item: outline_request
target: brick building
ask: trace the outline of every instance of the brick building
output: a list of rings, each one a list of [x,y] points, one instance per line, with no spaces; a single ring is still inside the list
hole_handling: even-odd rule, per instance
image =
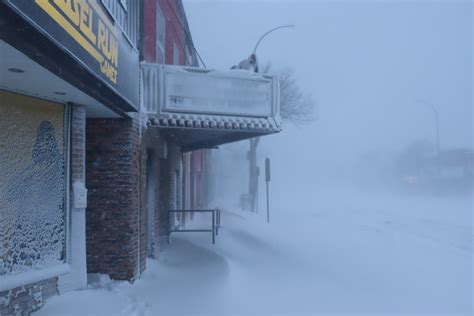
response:
[[[95,144],[106,134],[101,131],[92,136],[89,127],[101,120],[117,120],[139,110],[139,70],[138,35],[139,7],[136,1],[123,1],[119,4],[107,1],[47,1],[1,0],[0,5],[0,171],[2,175],[0,179],[0,315],[26,315],[40,307],[48,297],[70,290],[85,288],[87,284],[87,262],[95,259],[86,257],[86,167],[94,162],[86,163],[86,143]],[[101,148],[99,153],[109,149]]]
[[[278,83],[274,77],[238,71],[216,71],[203,68],[198,59],[181,0],[80,0],[54,1],[0,0],[0,169],[2,176],[0,180],[0,315],[28,314],[41,307],[47,297],[87,286],[87,273],[108,274],[112,279],[135,281],[146,267],[146,257],[158,258],[170,226],[184,225],[185,217],[168,215],[170,210],[206,207],[212,192],[210,149],[223,144],[279,131]]]

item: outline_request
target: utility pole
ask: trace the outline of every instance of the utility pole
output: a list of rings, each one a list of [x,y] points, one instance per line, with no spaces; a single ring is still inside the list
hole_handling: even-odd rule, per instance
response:
[[[257,147],[261,137],[256,137],[249,140],[250,142],[250,149],[248,153],[249,167],[249,204],[251,212],[256,212],[256,206],[258,190],[258,178],[257,155]]]

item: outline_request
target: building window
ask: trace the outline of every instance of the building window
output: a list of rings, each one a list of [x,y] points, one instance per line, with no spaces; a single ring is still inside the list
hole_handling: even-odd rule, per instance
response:
[[[112,17],[115,21],[115,22],[119,24],[122,29],[126,29],[126,22],[127,18],[126,5],[125,8],[122,4],[121,0],[106,0],[102,0],[103,5],[104,5],[108,12]]]
[[[134,1],[122,0],[101,0],[104,7],[111,17],[119,26],[127,38],[133,46],[137,46],[139,27],[139,9],[140,5],[139,1],[133,0]]]
[[[180,64],[179,59],[179,50],[176,44],[176,42],[174,42],[173,45],[173,63],[174,65],[178,65]]]
[[[0,91],[1,102],[0,107],[0,143],[0,231],[0,275],[11,275],[32,270],[36,270],[63,263],[66,258],[66,216],[67,212],[66,193],[66,154],[67,150],[65,109],[63,105],[42,101]]]
[[[157,7],[157,11],[156,26],[157,28],[156,33],[157,39],[156,37],[156,42],[157,62],[159,64],[164,64],[165,62],[165,37],[166,21],[164,16],[162,12],[159,7]]]

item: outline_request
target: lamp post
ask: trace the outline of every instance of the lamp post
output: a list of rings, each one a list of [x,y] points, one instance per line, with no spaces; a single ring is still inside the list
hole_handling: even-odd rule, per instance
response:
[[[248,153],[249,167],[249,199],[250,209],[253,213],[257,209],[258,213],[258,178],[257,155],[257,147],[259,143],[260,137],[255,137],[250,139],[250,149]],[[256,52],[260,44],[264,38],[273,32],[285,28],[292,28],[296,26],[292,25],[282,25],[273,28],[269,30],[259,37],[258,41],[257,41],[251,56],[256,56]]]
[[[275,31],[279,29],[286,28],[292,28],[296,26],[294,25],[283,25],[271,29],[262,35],[257,42],[253,51],[254,55],[255,54],[260,43],[266,36]]]

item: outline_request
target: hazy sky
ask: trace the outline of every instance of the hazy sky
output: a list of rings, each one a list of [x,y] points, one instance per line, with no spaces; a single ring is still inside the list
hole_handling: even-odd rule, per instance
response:
[[[294,145],[311,145],[337,156],[357,155],[371,149],[396,150],[417,139],[424,138],[435,141],[434,118],[430,108],[414,100],[421,99],[437,107],[440,117],[441,148],[446,149],[458,147],[473,147],[473,105],[472,98],[473,6],[471,1],[448,0],[444,1],[273,1],[183,0],[186,9],[195,45],[209,68],[228,68],[249,55],[260,35],[272,27],[283,24],[296,24],[296,28],[274,33],[261,44],[258,53],[261,62],[271,61],[276,68],[292,68],[305,91],[313,95],[318,104],[318,122],[292,134],[279,135],[279,140],[299,138]]]

